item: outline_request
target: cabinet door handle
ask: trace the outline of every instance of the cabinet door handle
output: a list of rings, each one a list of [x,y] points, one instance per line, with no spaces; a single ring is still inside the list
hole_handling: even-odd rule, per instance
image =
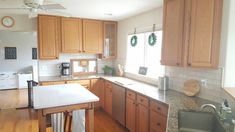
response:
[[[191,66],[191,63],[188,63],[188,66]]]
[[[143,102],[143,99],[139,100],[142,102]]]
[[[157,123],[157,126],[161,126],[161,124],[159,123]]]
[[[131,94],[127,94],[130,96],[131,96]]]
[[[157,107],[157,110],[161,110],[161,108],[159,107]]]
[[[181,63],[176,63],[177,66],[181,65],[179,64]]]

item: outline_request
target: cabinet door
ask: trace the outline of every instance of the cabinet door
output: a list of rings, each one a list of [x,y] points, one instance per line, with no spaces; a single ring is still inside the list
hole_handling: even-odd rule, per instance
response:
[[[112,115],[112,88],[106,87],[105,88],[105,111],[110,115]]]
[[[150,110],[150,132],[166,132],[167,118],[167,117],[160,114],[152,110]]]
[[[59,46],[61,45],[60,34],[61,33],[60,28],[60,17],[53,16],[49,16],[39,15],[38,18],[38,35],[39,59],[56,59],[58,58]]]
[[[102,108],[104,109],[105,107],[105,92],[104,87],[105,89],[104,84],[104,80],[100,79],[99,82],[100,98],[100,102],[99,100],[101,107]]]
[[[117,43],[117,22],[106,22],[108,21],[104,22],[104,42],[103,53],[103,57],[104,59],[108,59],[115,58],[116,57]]]
[[[102,104],[104,100],[103,101],[104,96],[103,98],[104,94],[102,93],[104,92],[102,84],[102,80],[98,79],[91,79],[91,86],[90,91],[94,94],[99,97],[99,102],[95,102],[95,107],[99,107],[103,105]]]
[[[88,53],[102,53],[103,35],[103,23],[102,21],[94,20],[83,20],[83,52]]]
[[[149,130],[149,111],[148,107],[144,106],[140,104],[138,104],[137,107],[137,115],[136,126],[137,132],[148,132]]]
[[[161,64],[171,66],[177,66],[182,65],[182,60],[183,38],[183,34],[184,14],[184,0],[164,0],[164,5],[163,32],[162,50],[161,63]]]
[[[65,53],[77,53],[81,52],[82,48],[82,23],[81,19],[75,18],[62,18],[61,22],[61,26],[62,34],[61,33],[62,41],[62,52]]]
[[[218,66],[220,37],[221,22],[222,4],[222,0],[192,0],[191,3],[191,21],[189,46],[188,65],[188,66],[197,67],[216,67]]]
[[[136,130],[136,123],[135,125],[136,121],[136,107],[135,100],[134,100],[130,98],[126,98],[126,126],[130,131],[131,132],[135,132]]]

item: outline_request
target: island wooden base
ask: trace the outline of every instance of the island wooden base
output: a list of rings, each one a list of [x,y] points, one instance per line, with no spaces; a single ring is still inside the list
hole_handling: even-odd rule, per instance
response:
[[[46,132],[46,126],[47,128],[46,119],[46,115],[48,115],[58,113],[69,112],[81,109],[85,109],[87,112],[86,111],[88,121],[85,122],[89,124],[86,124],[87,128],[86,132],[94,132],[94,102],[92,102],[90,103],[79,104],[73,105],[63,106],[50,108],[38,109],[38,118],[39,128],[39,132]]]

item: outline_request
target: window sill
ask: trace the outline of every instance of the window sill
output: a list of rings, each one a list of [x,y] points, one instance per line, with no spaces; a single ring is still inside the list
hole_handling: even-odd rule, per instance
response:
[[[137,80],[142,82],[157,86],[158,84],[158,78],[155,78],[147,77],[143,75],[133,73],[127,72],[125,72],[125,76],[131,79]]]
[[[235,99],[235,88],[223,88],[223,89]]]

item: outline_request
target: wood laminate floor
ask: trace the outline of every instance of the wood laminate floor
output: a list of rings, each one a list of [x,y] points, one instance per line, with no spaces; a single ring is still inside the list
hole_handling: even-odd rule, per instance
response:
[[[0,113],[0,132],[38,132],[38,125],[37,114],[34,110],[30,109],[9,109],[7,110],[1,110]],[[126,129],[114,120],[102,110],[96,110],[95,113],[95,132],[127,132],[127,129]],[[50,127],[49,129],[48,127],[47,132],[52,132]]]
[[[0,109],[4,109],[19,108],[27,107],[28,105],[28,90],[26,89],[16,89],[12,90],[1,90],[0,93]]]

